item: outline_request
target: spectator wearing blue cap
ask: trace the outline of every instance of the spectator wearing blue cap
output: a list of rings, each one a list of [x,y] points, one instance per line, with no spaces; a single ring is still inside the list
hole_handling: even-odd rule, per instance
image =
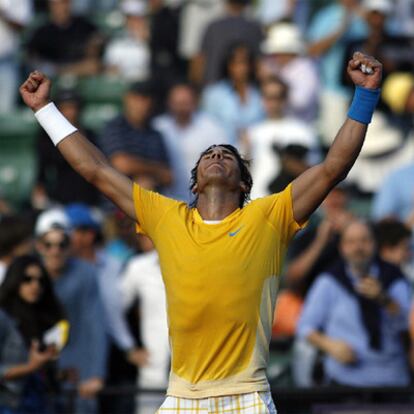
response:
[[[125,352],[128,361],[137,366],[142,365],[146,360],[145,352],[136,347],[135,341],[124,316],[122,303],[120,302],[121,292],[118,277],[122,269],[122,263],[109,255],[100,247],[102,239],[101,226],[99,212],[90,208],[86,204],[78,203],[72,203],[67,206],[65,210],[72,228],[71,235],[71,245],[75,256],[88,262],[93,265],[97,272],[99,292],[104,306],[107,333],[118,348]]]

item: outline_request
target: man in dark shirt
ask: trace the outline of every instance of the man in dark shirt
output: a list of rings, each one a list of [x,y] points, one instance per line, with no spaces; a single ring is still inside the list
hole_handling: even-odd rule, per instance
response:
[[[229,47],[236,43],[246,43],[256,56],[259,52],[259,47],[263,38],[263,33],[260,24],[256,21],[248,18],[244,15],[246,7],[250,2],[250,0],[226,0],[226,15],[212,22],[207,28],[202,40],[201,53],[195,57],[191,65],[191,80],[197,83],[211,83],[218,80],[224,63],[224,59],[228,51]]]
[[[73,16],[71,12],[71,0],[48,0],[49,16],[48,20],[37,28],[29,39],[27,46],[29,58],[28,64],[38,67],[42,67],[45,71],[51,75],[66,73],[70,73],[76,75],[88,75],[97,74],[99,67],[99,56],[102,43],[102,39],[95,25],[94,25],[83,17]]]
[[[64,204],[76,202],[83,202],[89,205],[96,205],[100,202],[101,198],[99,194],[94,187],[90,185],[87,181],[74,172],[67,162],[56,149],[42,129],[38,137],[36,149],[37,154],[38,172],[36,184],[32,192],[32,201],[33,207],[43,209],[51,202],[56,202]],[[75,91],[67,89],[61,90],[55,95],[55,101],[60,109],[74,124],[79,126],[92,142],[96,141],[93,131],[81,128],[80,119],[82,104],[80,97]]]
[[[130,86],[124,97],[124,106],[123,113],[108,123],[103,132],[98,143],[100,148],[109,159],[112,165],[120,172],[139,181],[148,188],[155,188],[169,185],[172,180],[167,151],[163,136],[149,125],[153,101],[153,85],[149,82],[136,82]]]

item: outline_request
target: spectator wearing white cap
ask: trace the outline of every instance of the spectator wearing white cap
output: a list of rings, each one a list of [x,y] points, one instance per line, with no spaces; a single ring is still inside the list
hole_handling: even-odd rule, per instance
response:
[[[65,385],[71,388],[76,387],[78,394],[74,414],[96,413],[96,394],[102,389],[106,366],[107,346],[105,335],[105,325],[103,309],[98,290],[96,269],[86,262],[74,258],[70,250],[69,229],[69,220],[63,209],[55,208],[44,212],[39,216],[35,227],[36,243],[36,248],[53,282],[54,288],[68,318],[71,328],[71,340],[62,352],[59,361],[59,366],[66,380]]]
[[[142,81],[148,79],[150,74],[150,63],[149,32],[148,22],[146,17],[147,7],[145,2],[141,0],[124,0],[120,5],[120,9],[124,16],[125,21],[123,30],[119,35],[110,40],[105,49],[103,60],[106,72],[111,74],[115,74],[128,81]]]
[[[289,113],[306,122],[310,122],[315,121],[318,111],[319,80],[315,65],[310,58],[306,56],[306,45],[298,27],[291,23],[280,23],[271,27],[268,32],[266,39],[262,44],[262,51],[265,55],[261,62],[259,72],[259,76],[261,80],[273,75],[281,78],[289,86],[289,92],[287,106]]]

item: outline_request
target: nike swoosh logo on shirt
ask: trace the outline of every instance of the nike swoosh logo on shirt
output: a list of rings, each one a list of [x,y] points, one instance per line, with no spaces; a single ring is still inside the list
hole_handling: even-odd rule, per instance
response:
[[[229,232],[229,236],[232,237],[238,234],[238,233],[241,229],[243,227],[240,227],[240,228],[233,232]]]

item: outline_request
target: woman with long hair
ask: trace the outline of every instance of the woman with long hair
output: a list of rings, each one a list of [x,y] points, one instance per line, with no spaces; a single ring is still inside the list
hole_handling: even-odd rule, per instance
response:
[[[263,119],[264,113],[260,92],[255,81],[255,57],[247,45],[243,43],[235,43],[229,50],[223,64],[221,76],[221,80],[206,87],[202,95],[202,108],[218,120],[225,129],[231,144],[238,147],[241,136],[247,127]]]
[[[10,265],[6,273],[4,281],[0,289],[0,413],[32,413],[45,414],[51,411],[45,399],[46,393],[52,389],[55,378],[53,362],[67,339],[68,327],[62,308],[54,293],[52,285],[46,270],[36,256],[25,255],[17,258]]]

